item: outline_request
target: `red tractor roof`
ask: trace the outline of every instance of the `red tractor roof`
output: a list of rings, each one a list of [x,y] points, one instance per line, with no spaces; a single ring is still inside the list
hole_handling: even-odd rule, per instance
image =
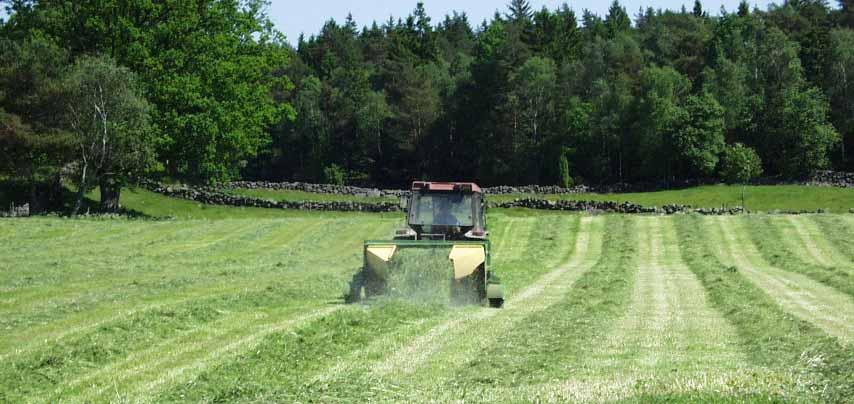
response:
[[[424,190],[433,191],[447,191],[451,192],[454,191],[465,192],[482,193],[481,189],[477,184],[473,183],[440,182],[429,182],[417,181],[412,183],[412,191],[420,191]]]

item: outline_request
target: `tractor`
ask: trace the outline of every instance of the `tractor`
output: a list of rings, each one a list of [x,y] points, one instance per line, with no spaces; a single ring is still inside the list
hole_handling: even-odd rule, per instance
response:
[[[419,182],[412,183],[410,195],[404,202],[407,228],[396,231],[393,240],[370,240],[364,242],[364,256],[362,269],[353,276],[346,299],[349,304],[363,299],[386,294],[388,277],[399,267],[395,265],[396,257],[408,249],[430,249],[443,252],[438,255],[448,267],[447,273],[450,284],[450,300],[460,302],[464,300],[487,304],[494,308],[502,308],[504,303],[504,288],[490,267],[491,261],[490,243],[486,226],[485,203],[483,192],[479,186],[473,183]],[[470,299],[459,299],[466,295]]]

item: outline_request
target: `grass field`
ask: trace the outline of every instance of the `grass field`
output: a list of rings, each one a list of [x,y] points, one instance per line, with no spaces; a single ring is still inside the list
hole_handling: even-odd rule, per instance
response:
[[[324,214],[203,207],[178,200],[168,209],[158,196],[142,192],[125,193],[125,205],[145,215],[196,218],[166,221],[35,218],[0,220],[0,364],[0,402],[353,402],[376,401],[438,402],[605,401],[843,401],[852,397],[854,370],[854,253],[850,236],[854,231],[854,215],[707,217],[586,216],[515,210],[489,211],[495,265],[506,284],[509,298],[503,310],[382,300],[350,307],[340,301],[348,279],[361,263],[361,240],[387,237],[402,222],[398,215]]]

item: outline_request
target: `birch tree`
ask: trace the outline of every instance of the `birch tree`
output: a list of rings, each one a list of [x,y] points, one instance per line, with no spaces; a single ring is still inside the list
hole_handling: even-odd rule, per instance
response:
[[[146,169],[153,159],[153,140],[148,121],[149,105],[138,93],[135,76],[128,69],[117,66],[110,57],[82,57],[69,71],[63,83],[64,97],[66,108],[65,121],[72,134],[77,166],[77,192],[72,215],[79,213],[85,193],[98,185],[101,192],[101,209],[106,212],[119,210],[120,191],[123,184]]]

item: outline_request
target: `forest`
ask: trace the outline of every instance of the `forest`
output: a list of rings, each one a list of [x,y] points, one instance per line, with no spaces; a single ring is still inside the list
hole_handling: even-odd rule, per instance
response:
[[[853,1],[791,0],[759,10],[744,2],[735,10],[706,10],[698,0],[691,8],[627,10],[616,0],[604,17],[566,4],[556,9],[533,9],[526,0],[513,0],[487,22],[470,21],[462,9],[434,22],[421,2],[409,15],[362,25],[351,17],[343,21],[330,20],[315,34],[287,41],[265,14],[268,4],[263,0],[122,1],[5,0],[7,17],[0,25],[0,176],[30,184],[33,193],[48,193],[61,182],[73,183],[80,192],[100,186],[103,204],[116,203],[121,187],[143,177],[167,177],[195,183],[220,183],[239,179],[290,180],[398,187],[413,179],[473,180],[485,185],[653,183],[663,186],[691,179],[749,180],[759,175],[793,181],[820,169],[854,170],[854,8]]]

